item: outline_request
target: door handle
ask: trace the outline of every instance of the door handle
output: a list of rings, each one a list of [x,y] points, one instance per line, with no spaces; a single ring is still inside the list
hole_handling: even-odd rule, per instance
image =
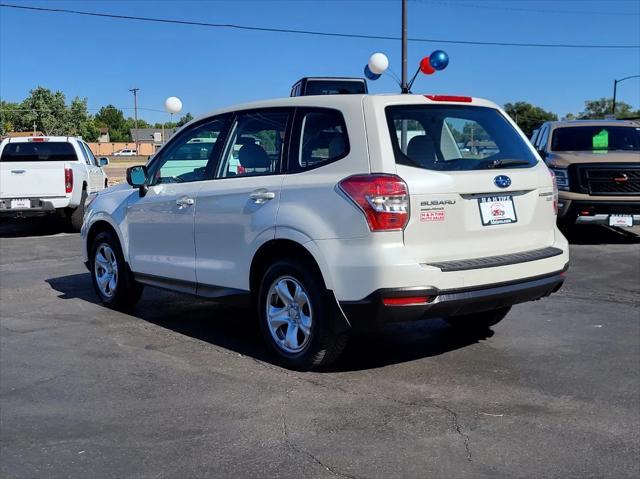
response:
[[[252,201],[256,204],[263,204],[270,200],[275,199],[275,193],[270,191],[264,188],[260,188],[252,192],[249,196]]]
[[[185,196],[183,196],[176,200],[176,204],[180,209],[185,208],[188,206],[192,206],[195,202],[196,201],[192,198]]]

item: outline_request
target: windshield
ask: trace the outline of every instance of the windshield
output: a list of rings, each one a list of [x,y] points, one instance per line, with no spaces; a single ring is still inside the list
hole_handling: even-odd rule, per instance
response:
[[[557,128],[553,130],[551,146],[551,151],[594,151],[611,150],[640,151],[640,127],[626,126],[614,126],[584,125],[586,126]]]
[[[414,167],[442,171],[465,170],[474,170],[503,167],[516,168],[525,168],[534,166],[538,160],[516,130],[498,110],[485,107],[445,105],[401,105],[386,107],[386,114],[392,143],[397,163]]]
[[[58,142],[44,141],[42,142],[19,142],[6,144],[2,152],[0,159],[3,162],[22,162],[45,161],[64,161],[73,162],[77,161],[76,154],[73,145],[67,142]]]

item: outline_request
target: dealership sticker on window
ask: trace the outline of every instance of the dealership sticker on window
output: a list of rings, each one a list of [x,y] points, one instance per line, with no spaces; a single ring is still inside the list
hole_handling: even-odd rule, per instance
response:
[[[445,211],[422,211],[420,217],[422,222],[433,221],[444,221],[445,219]]]
[[[609,144],[608,139],[608,131],[603,129],[598,133],[592,137],[592,150],[604,150],[608,149]]]

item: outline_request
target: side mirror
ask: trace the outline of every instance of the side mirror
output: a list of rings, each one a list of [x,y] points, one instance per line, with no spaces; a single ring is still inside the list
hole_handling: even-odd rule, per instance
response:
[[[126,173],[126,179],[128,184],[134,187],[139,188],[140,196],[144,196],[147,191],[147,175],[148,173],[146,165],[138,165],[127,168]]]
[[[109,159],[106,157],[102,157],[98,158],[99,167],[106,167],[108,164],[109,166]]]

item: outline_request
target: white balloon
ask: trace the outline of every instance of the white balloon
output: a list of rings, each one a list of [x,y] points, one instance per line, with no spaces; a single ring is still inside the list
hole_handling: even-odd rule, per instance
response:
[[[166,112],[173,114],[180,112],[182,109],[182,103],[180,99],[176,97],[170,97],[165,100],[165,104],[164,104]]]
[[[387,56],[383,53],[378,52],[371,55],[368,62],[369,69],[372,73],[376,74],[380,74],[384,73],[387,69],[389,65],[389,61]]]

